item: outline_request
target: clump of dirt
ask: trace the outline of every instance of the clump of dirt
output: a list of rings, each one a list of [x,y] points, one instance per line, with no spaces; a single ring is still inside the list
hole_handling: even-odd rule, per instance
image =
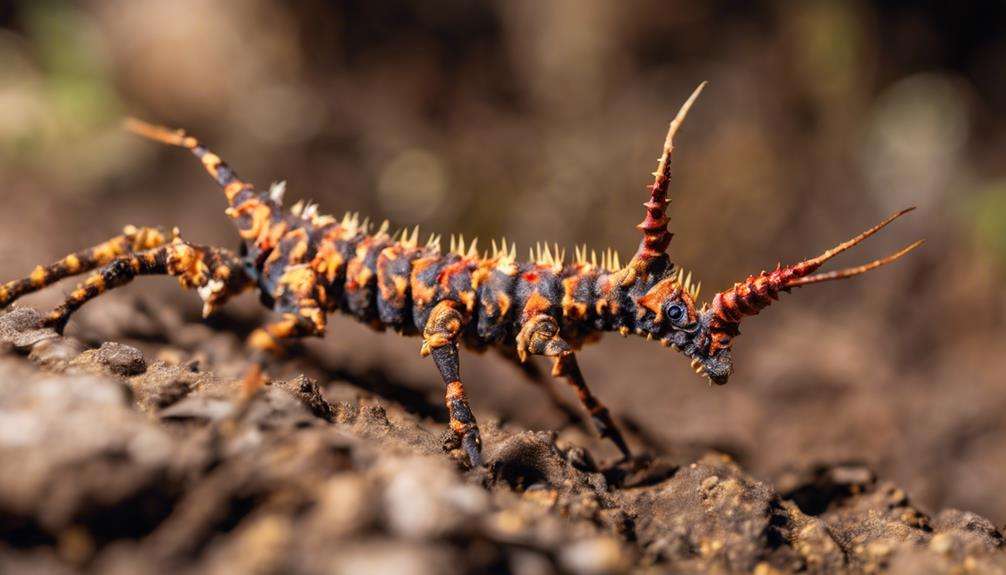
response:
[[[160,343],[152,357],[125,343],[108,342],[95,349],[40,327],[33,309],[15,308],[0,319],[0,573],[354,572],[437,573],[499,572],[530,573],[614,573],[643,569],[689,573],[890,572],[899,573],[1006,570],[1002,531],[981,516],[952,509],[929,516],[913,506],[906,493],[860,466],[813,468],[797,473],[778,489],[753,477],[723,453],[709,452],[696,460],[660,454],[625,463],[596,461],[589,445],[566,445],[554,433],[528,430],[482,418],[487,467],[469,470],[460,451],[445,452],[443,418],[423,409],[380,400],[343,382],[320,383],[304,377],[275,382],[243,409],[237,402],[238,381],[210,370],[232,371],[243,362],[239,347],[215,343],[213,332],[201,329],[207,347],[198,355]]]

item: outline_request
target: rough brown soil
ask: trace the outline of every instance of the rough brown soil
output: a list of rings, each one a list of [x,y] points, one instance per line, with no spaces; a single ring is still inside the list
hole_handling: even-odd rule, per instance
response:
[[[444,413],[391,380],[369,389],[344,381],[318,382],[306,377],[274,382],[235,422],[236,379],[244,363],[239,337],[194,324],[167,329],[138,321],[132,332],[95,348],[37,327],[38,314],[30,308],[15,308],[0,320],[0,573],[162,573],[215,572],[306,573],[623,572],[627,571],[780,573],[799,572],[1006,572],[1002,530],[976,514],[950,509],[927,515],[914,506],[908,493],[859,465],[799,469],[777,487],[756,479],[725,455],[714,452],[653,453],[629,465],[595,459],[596,442],[573,443],[557,433],[527,430],[481,413],[487,468],[467,470],[459,453],[443,451]]]

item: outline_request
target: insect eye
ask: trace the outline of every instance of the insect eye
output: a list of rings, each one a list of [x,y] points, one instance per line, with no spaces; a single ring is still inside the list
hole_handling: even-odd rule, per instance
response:
[[[683,324],[687,317],[687,312],[684,305],[680,303],[673,303],[668,306],[666,313],[668,317],[674,324],[678,325]]]

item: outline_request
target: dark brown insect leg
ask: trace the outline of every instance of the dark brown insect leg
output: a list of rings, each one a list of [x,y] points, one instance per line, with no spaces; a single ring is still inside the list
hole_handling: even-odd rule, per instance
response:
[[[460,375],[459,349],[457,337],[464,323],[463,315],[454,307],[452,302],[442,301],[433,309],[424,330],[423,355],[432,355],[446,386],[445,401],[449,412],[451,429],[460,441],[472,467],[478,467],[482,465],[481,451],[482,445],[479,429],[465,394],[464,388]]]
[[[620,430],[611,416],[607,407],[600,402],[591,392],[585,381],[573,351],[565,350],[555,357],[555,362],[552,375],[565,377],[568,383],[574,387],[581,402],[590,414],[596,428],[600,436],[610,439],[616,446],[626,460],[630,459],[632,454]]]
[[[61,305],[54,309],[43,321],[61,333],[72,314],[89,301],[111,289],[125,285],[140,275],[170,275],[178,278],[180,284],[187,288],[202,288],[214,279],[219,281],[216,290],[206,296],[216,303],[220,303],[247,287],[251,283],[242,270],[238,256],[228,250],[191,245],[176,239],[172,243],[141,252],[119,256],[91,275],[74,290]]]
[[[46,316],[44,323],[61,333],[72,314],[89,301],[111,289],[122,286],[130,282],[138,275],[167,275],[167,250],[163,247],[137,254],[131,254],[118,257],[90,276],[73,291],[64,302]]]
[[[618,448],[625,459],[631,458],[631,451],[605,405],[592,394],[586,383],[570,345],[559,336],[559,329],[555,319],[550,316],[542,314],[528,320],[518,336],[518,352],[524,357],[528,354],[552,357],[555,361],[551,375],[565,377],[567,382],[574,387],[582,404],[588,411],[600,436],[610,439]]]
[[[542,390],[556,410],[563,414],[568,423],[587,429],[580,414],[574,407],[567,404],[562,398],[550,380],[538,365],[531,361],[521,362],[516,353],[510,346],[498,348],[500,355],[513,364],[524,373],[528,382]]]
[[[0,308],[4,308],[24,295],[38,291],[67,277],[87,272],[109,263],[116,258],[131,253],[155,248],[165,244],[168,239],[162,231],[156,228],[127,226],[121,234],[89,248],[75,252],[47,266],[37,266],[28,277],[6,283],[0,287]]]
[[[243,379],[242,392],[242,400],[246,401],[253,397],[266,382],[265,369],[266,365],[271,358],[280,355],[293,340],[304,337],[324,335],[326,325],[326,317],[320,309],[303,309],[298,313],[284,313],[281,318],[252,332],[247,341],[247,347],[251,350],[253,363]]]

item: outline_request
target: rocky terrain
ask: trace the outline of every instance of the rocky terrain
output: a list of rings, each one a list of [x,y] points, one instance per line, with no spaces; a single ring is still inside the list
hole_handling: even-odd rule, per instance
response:
[[[32,308],[15,308],[0,317],[0,573],[441,573],[508,572],[524,574],[650,572],[713,573],[967,573],[1006,572],[1002,530],[981,516],[952,508],[928,514],[914,506],[909,493],[862,466],[807,466],[775,487],[754,477],[723,453],[690,449],[666,452],[658,447],[628,463],[601,460],[593,440],[571,441],[562,433],[523,429],[515,423],[480,413],[487,467],[468,470],[460,453],[443,451],[446,416],[442,408],[388,382],[369,387],[353,380],[316,381],[305,376],[275,382],[239,413],[236,377],[245,363],[239,337],[200,326],[151,327],[140,345],[129,332],[96,348],[37,327],[38,315]],[[636,430],[634,445],[646,445],[644,430]]]

